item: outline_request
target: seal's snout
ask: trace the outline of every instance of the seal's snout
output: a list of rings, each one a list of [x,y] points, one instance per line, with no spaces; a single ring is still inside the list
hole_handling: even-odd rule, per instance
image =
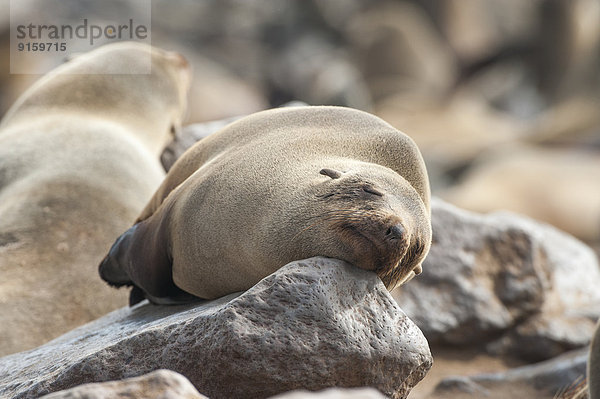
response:
[[[385,235],[388,240],[400,240],[404,237],[405,231],[404,227],[400,224],[399,223],[394,225],[393,225],[386,230]]]

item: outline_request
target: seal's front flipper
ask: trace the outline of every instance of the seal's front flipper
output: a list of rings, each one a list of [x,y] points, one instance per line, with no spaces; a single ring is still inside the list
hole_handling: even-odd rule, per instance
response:
[[[196,302],[201,299],[184,291],[174,284],[172,276],[172,260],[168,251],[167,234],[160,218],[151,217],[136,224],[120,236],[115,242],[99,267],[100,277],[114,287],[132,286],[129,301],[130,307],[147,298],[154,304],[169,305]]]
[[[145,292],[137,286],[133,284],[129,298],[129,306],[131,307],[144,300],[147,299],[152,303],[156,305],[177,305],[193,303],[204,301],[204,299],[197,297],[182,290],[177,289],[178,293],[174,287],[169,296],[161,297],[155,297]]]
[[[115,287],[128,286],[132,285],[133,283],[126,269],[127,255],[131,240],[135,232],[137,224],[129,229],[119,237],[111,247],[108,253],[99,266],[99,271],[100,277],[110,285]]]
[[[129,306],[131,307],[142,301],[147,298],[143,290],[138,287],[134,285],[133,284],[129,297]]]
[[[201,302],[206,300],[193,295],[186,292],[182,290],[178,293],[172,292],[169,296],[161,297],[155,297],[145,292],[145,297],[152,303],[156,305],[178,305],[194,303]],[[130,304],[131,302],[131,295],[130,297]]]

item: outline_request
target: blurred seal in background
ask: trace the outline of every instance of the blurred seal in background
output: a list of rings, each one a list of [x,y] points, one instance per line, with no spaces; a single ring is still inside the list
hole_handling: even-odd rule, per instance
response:
[[[18,99],[0,123],[0,274],[0,355],[32,348],[122,305],[124,296],[110,289],[97,277],[96,266],[115,237],[133,221],[164,177],[159,161],[159,155],[173,131],[180,127],[190,75],[187,63],[180,55],[137,43],[116,43],[78,56],[44,76]],[[110,72],[116,68],[135,68],[143,59],[151,61],[151,74],[115,75]]]

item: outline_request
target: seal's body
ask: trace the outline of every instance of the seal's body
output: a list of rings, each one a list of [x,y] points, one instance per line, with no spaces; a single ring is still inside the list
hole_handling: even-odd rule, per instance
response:
[[[169,138],[171,129],[179,124],[183,112],[189,72],[182,56],[139,44],[122,43],[106,46],[79,56],[46,75],[26,92],[7,113],[0,125],[0,291],[0,355],[33,347],[122,305],[124,297],[106,288],[94,269],[115,237],[134,220],[160,183],[164,175],[158,161],[159,152]],[[133,65],[145,57],[152,60],[152,73],[147,75],[109,75],[116,64]]]
[[[431,236],[428,180],[421,155],[412,140],[375,116],[360,111],[339,107],[299,107],[265,111],[240,119],[194,145],[177,161],[135,225],[119,238],[100,267],[100,275],[114,286],[131,284],[142,289],[147,297],[156,302],[172,299],[189,299],[185,293],[208,299],[247,289],[264,277],[291,261],[319,255],[341,259],[377,273],[390,290],[420,271],[420,265],[430,246]]]

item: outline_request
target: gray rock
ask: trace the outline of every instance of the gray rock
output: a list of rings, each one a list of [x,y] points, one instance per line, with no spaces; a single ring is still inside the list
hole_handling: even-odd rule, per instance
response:
[[[439,394],[458,389],[456,381],[461,381],[460,386],[468,389],[459,389],[465,393],[470,393],[477,398],[484,396],[483,392],[507,392],[512,387],[518,386],[531,392],[535,392],[535,396],[526,397],[547,398],[552,398],[560,391],[570,386],[586,374],[587,348],[567,353],[556,358],[537,364],[515,368],[501,373],[485,374],[469,377],[450,377],[441,381],[435,389],[435,393]]]
[[[346,26],[355,16],[368,10],[385,4],[388,0],[312,0],[321,17],[329,26],[335,30],[343,30]]]
[[[542,313],[531,316],[508,331],[499,339],[486,345],[487,352],[496,355],[506,354],[510,355],[517,354],[522,359],[534,362],[547,359],[568,351],[586,346],[590,341],[595,329],[595,322],[587,317],[575,314],[570,314],[568,309],[566,314],[556,314],[556,312],[548,314]]]
[[[190,382],[190,381],[178,373],[168,370],[158,370],[139,377],[130,378],[125,380],[86,384],[69,389],[43,396],[44,399],[107,399],[120,397],[140,399],[153,399],[157,398],[166,399],[209,399],[205,396],[200,394]]]
[[[322,104],[346,106],[368,111],[372,108],[371,97],[367,86],[358,70],[353,64],[351,57],[345,49],[323,40],[321,36],[311,33],[299,37],[273,58],[269,65],[271,83],[280,93],[285,93],[292,98],[299,98],[311,104]]]
[[[173,139],[162,152],[161,156],[161,162],[165,170],[168,171],[179,157],[190,147],[200,140],[219,130],[234,121],[240,118],[241,117],[234,117],[202,123],[197,123],[185,126],[180,131],[176,132]]]
[[[574,238],[551,227],[517,215],[505,212],[481,215],[462,210],[434,198],[432,206],[433,244],[423,268],[423,274],[393,293],[396,300],[432,343],[459,345],[488,344],[488,350],[494,353],[505,353],[535,361],[547,359],[570,349],[586,345],[593,333],[592,319],[599,317],[600,303],[600,273],[597,260],[592,250]]]
[[[461,376],[451,376],[453,377],[448,377],[439,382],[436,388],[436,392],[446,392],[450,391],[455,392],[460,392],[484,397],[489,396],[490,392],[480,385],[471,380],[470,378]]]
[[[333,386],[342,387],[371,386],[394,398],[405,398],[413,386],[423,378],[433,363],[427,342],[421,332],[401,310],[375,274],[359,269],[341,261],[324,258],[313,258],[290,263],[261,281],[248,291],[195,305],[163,307],[143,303],[135,307],[121,309],[31,351],[0,358],[0,397],[25,398],[34,397],[85,383],[113,380],[137,376],[164,367],[185,375],[199,391],[213,399],[251,397],[260,398],[295,389],[317,390]]]
[[[313,392],[302,390],[294,391],[271,397],[270,399],[385,399],[386,397],[378,391],[372,388],[356,388],[352,389],[344,388],[330,388],[317,392]]]
[[[84,384],[73,388],[45,395],[41,399],[109,399],[119,397],[123,397],[139,399],[207,399],[209,398],[199,393],[189,380],[180,374],[169,370],[162,369],[141,376],[122,380],[99,383]],[[317,392],[302,390],[293,391],[270,397],[269,399],[302,399],[306,398],[323,399],[385,399],[385,396],[375,389],[371,388],[330,388]]]

